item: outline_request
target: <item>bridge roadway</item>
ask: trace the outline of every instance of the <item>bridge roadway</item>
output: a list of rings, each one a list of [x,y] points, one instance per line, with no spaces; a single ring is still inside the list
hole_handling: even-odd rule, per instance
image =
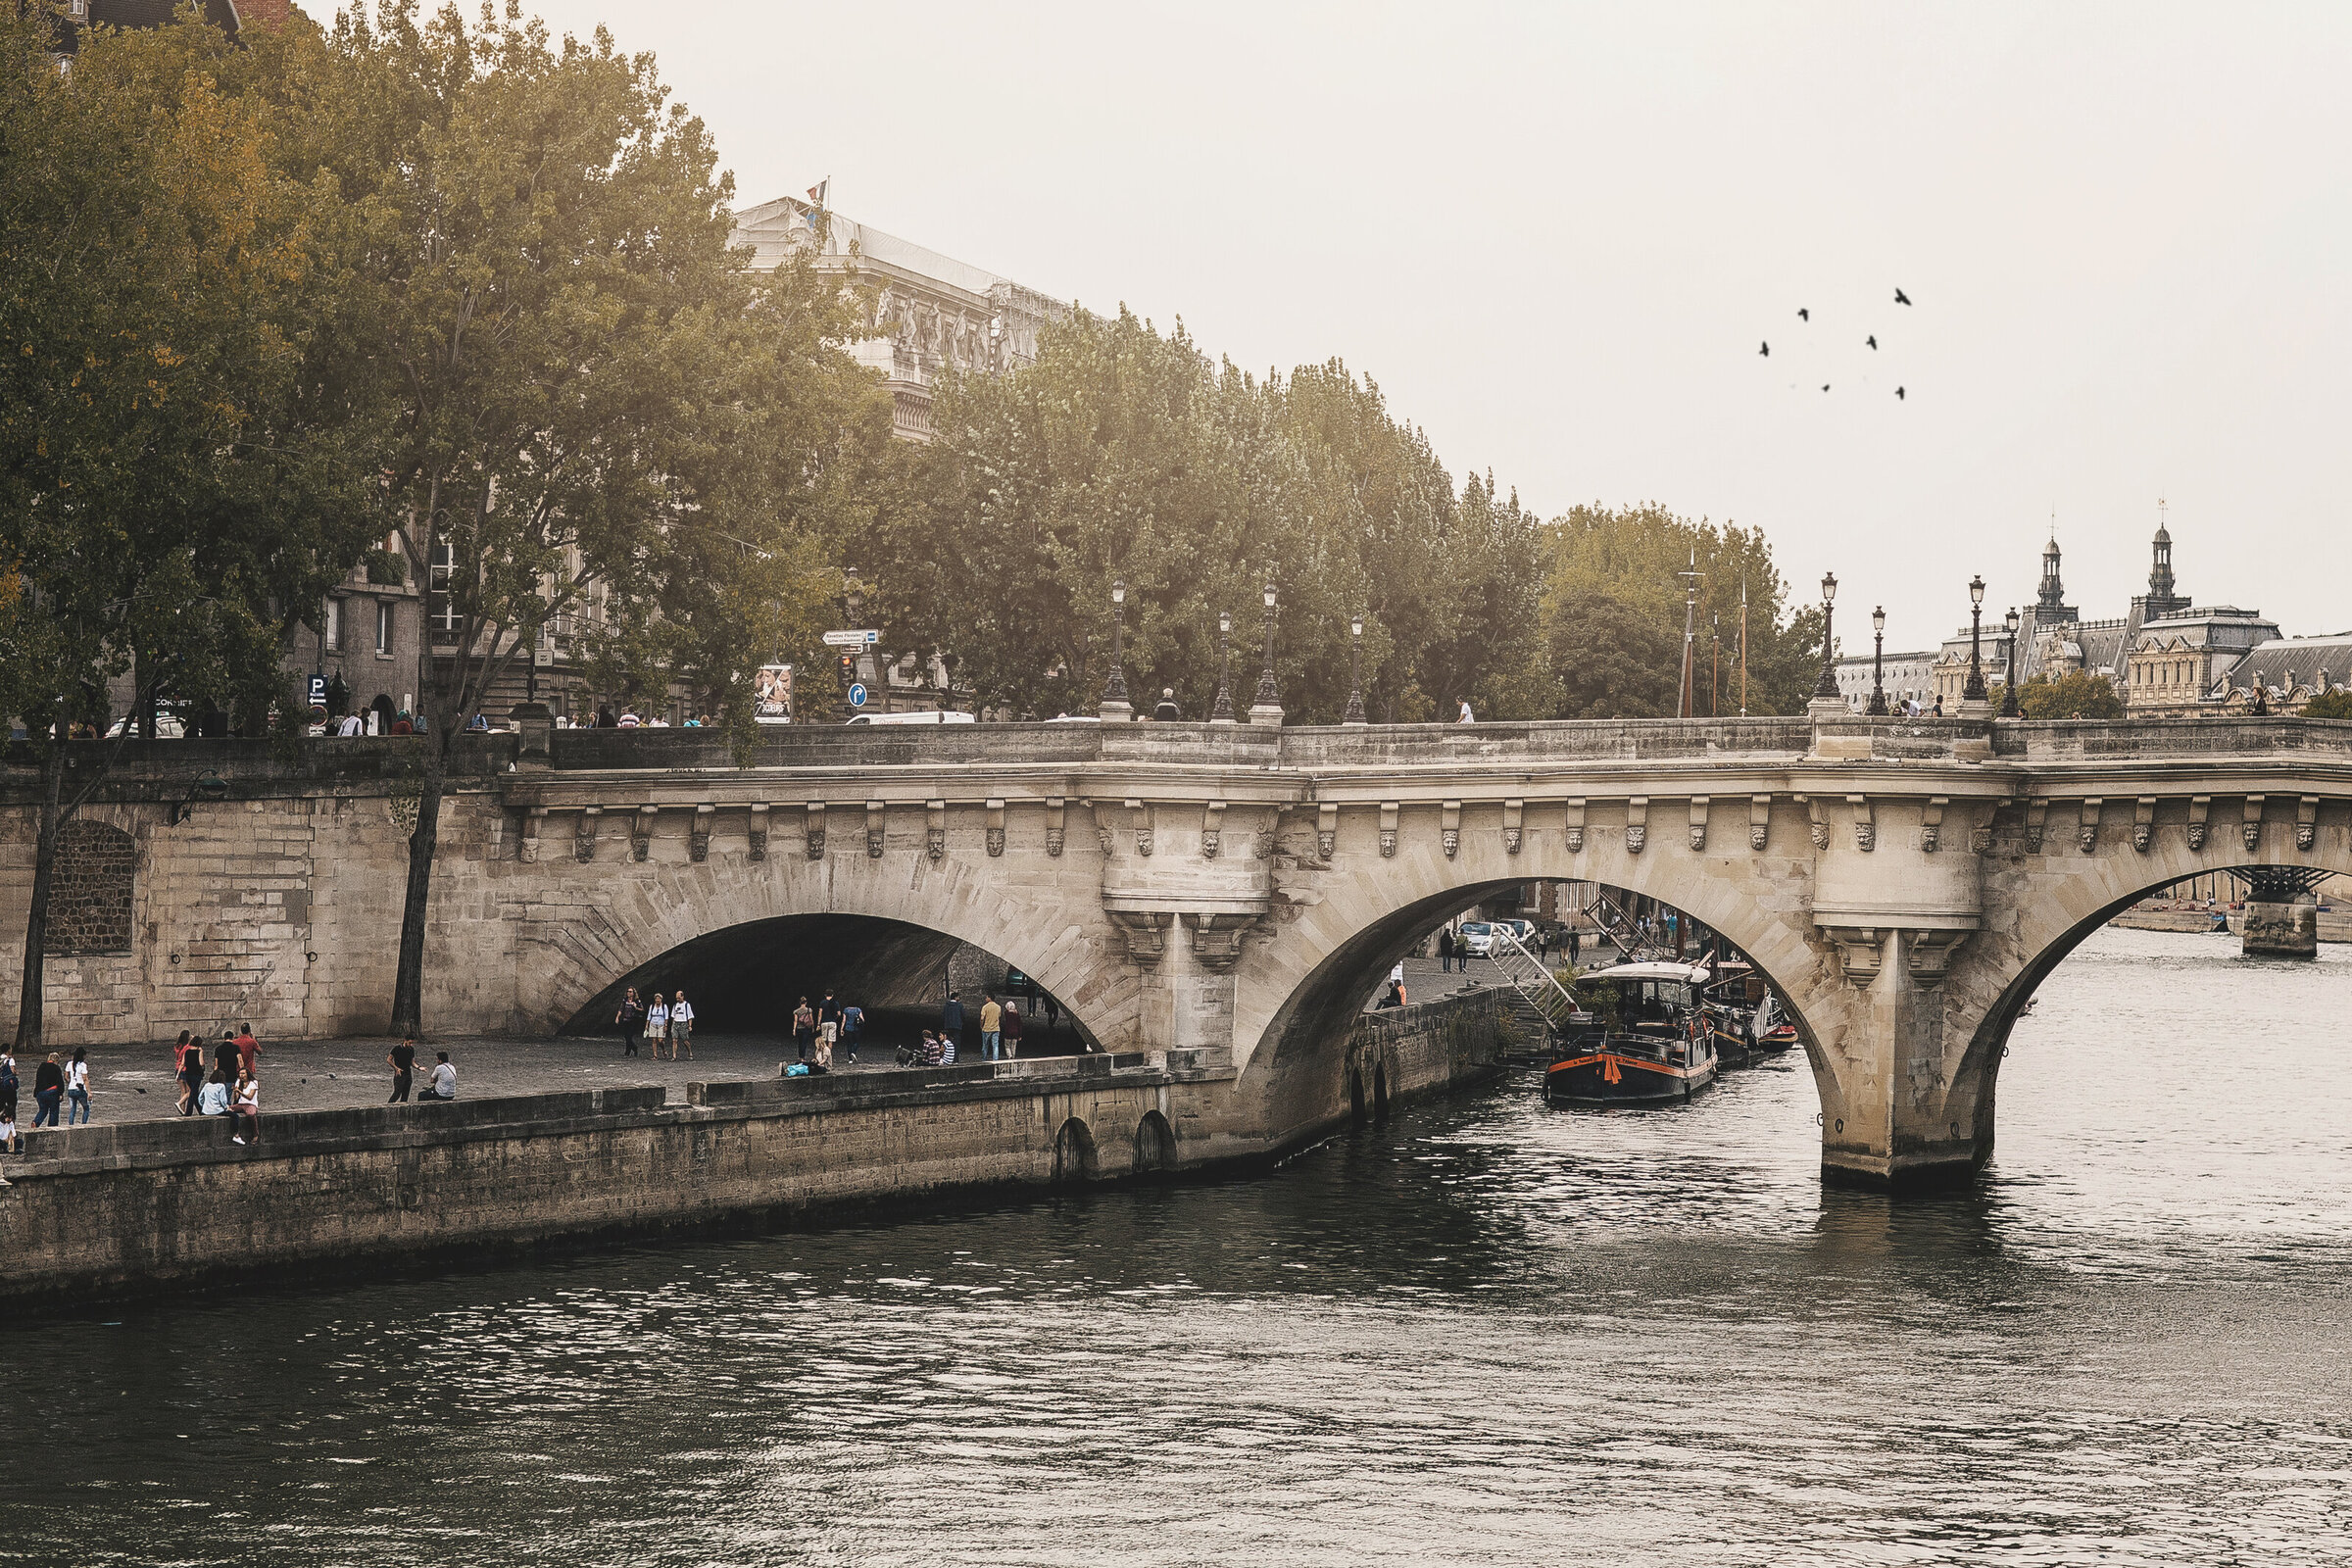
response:
[[[1371,1059],[1348,1026],[1379,975],[1436,923],[1499,889],[1538,878],[1592,880],[1685,907],[1752,955],[1791,1003],[1822,1096],[1825,1175],[1902,1188],[1966,1175],[1991,1152],[1998,1068],[2011,1025],[2045,974],[2092,928],[2151,889],[2237,866],[2290,864],[2352,874],[2352,723],[2258,718],[2059,723],[1868,720],[1839,713],[1807,718],[1302,728],[1181,724],[810,728],[770,733],[742,767],[717,736],[692,731],[524,731],[465,742],[462,785],[445,806],[428,948],[429,1027],[471,1035],[596,1029],[623,985],[689,989],[712,1027],[769,1027],[799,994],[854,984],[870,1002],[916,1001],[955,942],[973,943],[1036,976],[1106,1051],[1147,1053],[1192,1093],[1176,1124],[1180,1164],[1265,1153],[1319,1135],[1377,1078],[1403,1089],[1403,1065]],[[85,814],[136,847],[126,947],[51,959],[55,1040],[148,1040],[244,1015],[278,1035],[378,1033],[388,1002],[411,786],[400,740],[312,742],[291,761],[246,742],[135,745]],[[22,910],[28,838],[21,770],[11,778],[0,919]],[[172,826],[172,806],[206,769],[229,779],[230,797]]]

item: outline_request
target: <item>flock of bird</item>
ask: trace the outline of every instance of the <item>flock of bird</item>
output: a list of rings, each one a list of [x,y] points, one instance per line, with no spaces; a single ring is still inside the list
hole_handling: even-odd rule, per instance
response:
[[[1905,307],[1911,307],[1913,303],[1901,287],[1897,287],[1893,294],[1893,303]],[[1865,345],[1871,352],[1877,352],[1880,346],[1874,332],[1865,336]],[[1811,315],[1809,308],[1801,307],[1795,312],[1800,322],[1810,324]],[[1769,358],[1772,351],[1769,339],[1762,341],[1759,351],[1760,356]],[[1899,384],[1894,390],[1894,396],[1899,400],[1906,400],[1906,388]],[[1831,391],[1833,382],[1823,382],[1820,390],[1825,393]]]

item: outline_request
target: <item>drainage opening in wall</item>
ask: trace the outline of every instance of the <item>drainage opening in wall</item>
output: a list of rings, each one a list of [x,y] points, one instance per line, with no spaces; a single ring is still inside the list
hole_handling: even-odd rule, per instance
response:
[[[1160,1112],[1156,1109],[1145,1112],[1136,1129],[1134,1168],[1138,1173],[1172,1171],[1176,1162],[1175,1139],[1172,1128]]]
[[[1056,1185],[1075,1184],[1092,1180],[1097,1173],[1097,1151],[1093,1135],[1084,1121],[1071,1116],[1063,1122],[1055,1137],[1053,1179]]]
[[[1360,1070],[1352,1068],[1348,1072],[1348,1088],[1351,1119],[1358,1123],[1364,1122],[1367,1113],[1364,1083]]]

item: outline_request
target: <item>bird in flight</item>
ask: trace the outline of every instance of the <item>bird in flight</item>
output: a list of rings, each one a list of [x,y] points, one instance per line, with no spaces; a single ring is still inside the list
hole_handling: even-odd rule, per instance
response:
[[[1900,401],[1905,399],[1905,389],[1899,385],[1894,393]]]
[[[1765,340],[1760,348],[1760,356],[1769,357],[1769,343]]]
[[[1828,383],[1823,383],[1821,390],[1826,393],[1831,389],[1831,385]]]
[[[1894,297],[1895,303],[1909,307],[1913,303],[1899,287],[1895,290]]]
[[[1878,348],[1874,334],[1867,337],[1866,341],[1869,348],[1876,352]]]
[[[1797,313],[1801,320],[1809,321],[1809,310],[1801,307]]]

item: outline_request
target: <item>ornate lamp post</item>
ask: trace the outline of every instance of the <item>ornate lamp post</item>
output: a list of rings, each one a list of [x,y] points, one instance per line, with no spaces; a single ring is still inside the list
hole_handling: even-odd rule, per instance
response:
[[[1963,694],[1963,703],[1989,706],[1988,692],[1984,679],[1981,656],[1981,632],[1982,605],[1985,586],[1980,574],[1973,577],[1969,587],[1972,603],[1971,660],[1969,673]]]
[[[1123,679],[1123,631],[1125,587],[1123,579],[1114,581],[1111,591],[1114,613],[1114,634],[1110,668],[1099,705],[1099,715],[1104,722],[1125,722],[1131,718],[1132,712]]]
[[[1220,612],[1218,619],[1218,632],[1219,681],[1209,721],[1213,724],[1233,725],[1236,721],[1230,694],[1229,674],[1230,670],[1229,638],[1233,619],[1229,612]]]
[[[1270,574],[1262,590],[1264,611],[1263,659],[1257,691],[1250,711],[1250,723],[1278,726],[1283,722],[1283,710],[1279,702],[1274,665],[1274,635],[1277,600],[1277,590]]]
[[[1873,691],[1867,710],[1868,715],[1885,717],[1889,712],[1883,685],[1883,656],[1884,634],[1886,618],[1883,606],[1875,608],[1872,619],[1874,628],[1874,674]]]
[[[1363,615],[1359,612],[1350,618],[1350,660],[1351,693],[1343,722],[1344,726],[1368,726],[1360,676],[1360,662],[1361,641],[1365,624]]]
[[[1826,573],[1821,583],[1822,601],[1825,617],[1824,624],[1822,664],[1813,697],[1816,702],[1827,700],[1838,702],[1841,709],[1844,703],[1838,690],[1833,664],[1835,645],[1832,630],[1835,596],[1838,584],[1834,573]]]
[[[2021,621],[2019,611],[2013,606],[2005,615],[2004,624],[2007,635],[2004,693],[1998,716],[2012,718],[2022,717],[2017,691],[2017,636]]]

